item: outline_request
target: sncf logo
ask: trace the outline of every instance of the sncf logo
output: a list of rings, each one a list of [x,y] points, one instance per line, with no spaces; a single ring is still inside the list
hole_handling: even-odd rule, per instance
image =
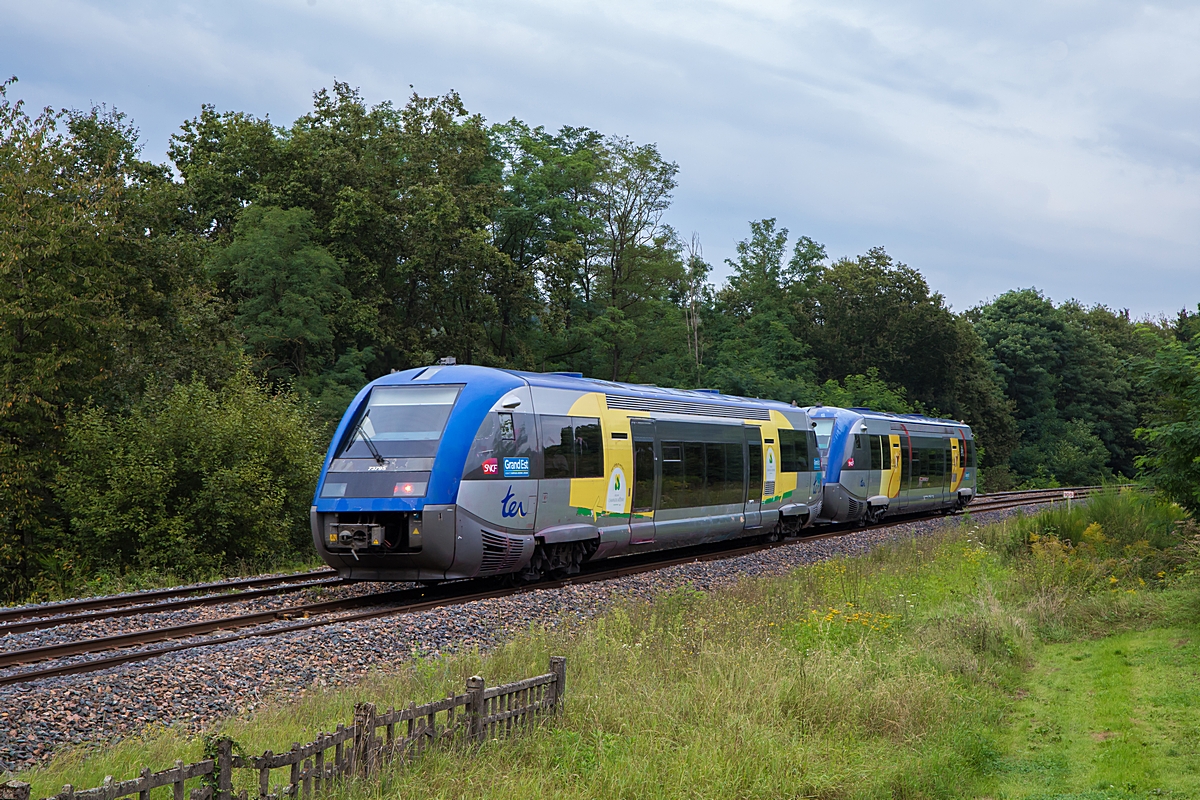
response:
[[[497,458],[492,458],[485,460],[482,464],[482,470],[485,475],[497,475],[499,471],[499,464]]]

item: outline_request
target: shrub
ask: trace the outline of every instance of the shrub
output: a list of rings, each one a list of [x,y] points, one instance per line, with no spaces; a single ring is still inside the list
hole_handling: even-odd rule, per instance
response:
[[[239,564],[265,566],[301,552],[309,542],[307,512],[322,459],[315,428],[307,410],[288,393],[272,394],[245,370],[216,391],[197,380],[144,400],[127,415],[116,415],[94,406],[68,418],[65,464],[58,477],[57,494],[71,524],[65,552],[75,572],[153,570],[187,578]]]

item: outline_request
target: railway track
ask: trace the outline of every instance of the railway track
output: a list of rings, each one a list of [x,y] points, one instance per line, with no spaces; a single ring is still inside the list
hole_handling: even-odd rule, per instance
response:
[[[137,608],[137,613],[148,613],[153,610],[226,602],[253,596],[283,593],[321,585],[332,585],[342,582],[334,569],[325,569],[289,575],[251,578],[182,587],[27,606],[0,610],[0,636],[14,631],[13,625],[21,620],[40,619],[56,619],[56,624],[67,624],[58,615],[76,615],[80,612],[93,612],[97,619],[105,611],[121,611],[127,608]],[[177,605],[151,605],[154,601],[171,600],[175,598],[191,598],[179,601]],[[115,612],[106,616],[119,616]]]
[[[663,558],[663,552],[622,557],[616,565],[602,561],[576,576],[518,587],[495,580],[453,582],[433,589],[413,588],[335,599],[148,630],[0,653],[0,670],[79,656],[96,657],[0,675],[0,686],[51,677],[94,671],[187,649],[287,633],[328,625],[398,615],[531,591],[602,581],[697,561],[726,559],[801,542],[836,537],[864,529],[858,526],[833,526],[815,535],[775,542],[762,542],[736,547],[707,545],[669,552],[671,557]],[[144,598],[151,593],[124,596],[126,607],[104,608],[78,615],[37,620],[60,625],[110,616],[127,616],[210,603],[233,602],[255,596],[342,582],[330,570],[305,574],[314,579],[290,589],[278,584],[290,578],[250,579],[239,584],[254,584],[244,592],[128,607],[128,598]],[[970,507],[971,514],[1064,501],[1062,489],[999,493],[980,497]],[[917,515],[885,521],[868,527],[878,529],[939,517]],[[1085,498],[1103,487],[1074,487],[1075,499]],[[0,635],[34,623],[18,622],[0,626]],[[41,609],[61,609],[71,604],[63,603]],[[195,592],[199,586],[184,590],[164,590],[168,592]],[[229,633],[187,641],[219,631]],[[277,582],[266,587],[253,581]],[[17,609],[24,614],[34,609]]]

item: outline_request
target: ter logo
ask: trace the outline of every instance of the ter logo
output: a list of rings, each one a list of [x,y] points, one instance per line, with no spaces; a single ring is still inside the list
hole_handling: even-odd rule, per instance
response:
[[[515,500],[513,495],[512,486],[510,485],[507,493],[501,502],[501,512],[503,517],[510,518],[519,516],[525,517],[526,513],[521,502]]]

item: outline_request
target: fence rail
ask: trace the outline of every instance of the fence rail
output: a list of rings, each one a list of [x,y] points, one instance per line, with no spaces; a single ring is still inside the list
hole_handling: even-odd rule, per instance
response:
[[[405,764],[429,748],[459,743],[475,744],[489,739],[507,737],[525,730],[542,718],[562,712],[566,684],[565,657],[551,657],[549,673],[489,688],[480,676],[469,678],[464,694],[452,694],[443,699],[379,713],[373,703],[358,703],[351,724],[339,724],[333,732],[322,732],[309,744],[294,743],[288,751],[251,756],[237,753],[234,741],[226,738],[215,742],[215,757],[191,764],[177,761],[174,768],[155,773],[143,768],[139,777],[118,782],[107,776],[102,786],[81,790],[67,784],[60,793],[43,800],[109,800],[137,796],[138,800],[151,800],[152,790],[172,786],[171,800],[248,800],[249,790],[234,791],[235,784],[250,783],[248,772],[255,773],[258,800],[308,799],[327,792],[345,779],[372,779],[385,764]],[[31,800],[30,785],[12,780],[0,786],[0,800]],[[288,774],[273,782],[273,772],[286,769]]]

